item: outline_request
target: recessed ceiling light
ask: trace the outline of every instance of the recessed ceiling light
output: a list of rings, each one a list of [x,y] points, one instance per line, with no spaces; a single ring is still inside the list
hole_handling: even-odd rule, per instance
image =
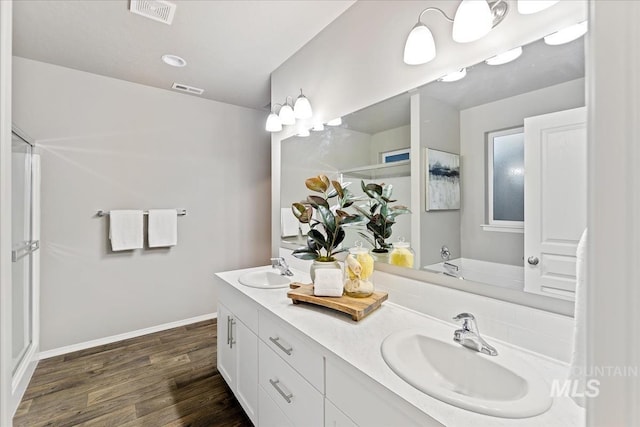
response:
[[[577,39],[582,36],[586,33],[588,29],[588,24],[586,20],[582,22],[568,27],[544,37],[544,40],[547,45],[559,45],[567,43]]]
[[[164,62],[169,65],[175,67],[182,67],[186,66],[187,62],[182,58],[176,55],[168,54],[166,54],[162,56],[163,63]]]
[[[505,64],[514,60],[518,58],[522,53],[522,47],[518,47],[502,53],[490,58],[485,61],[488,65],[500,65]]]
[[[466,68],[460,68],[462,69],[447,74],[440,78],[438,81],[445,82],[454,82],[460,80],[466,76]]]

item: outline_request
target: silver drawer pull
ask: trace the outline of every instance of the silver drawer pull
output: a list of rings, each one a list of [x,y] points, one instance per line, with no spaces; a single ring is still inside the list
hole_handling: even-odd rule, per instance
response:
[[[280,382],[279,380],[275,380],[269,379],[269,381],[271,384],[285,400],[288,403],[292,403],[293,394],[291,393],[287,393],[281,388],[279,384]]]
[[[275,337],[269,337],[269,340],[272,342],[280,349],[285,353],[288,355],[291,355],[293,350],[292,347],[287,348],[285,347],[279,342],[280,338],[279,337],[273,338]]]

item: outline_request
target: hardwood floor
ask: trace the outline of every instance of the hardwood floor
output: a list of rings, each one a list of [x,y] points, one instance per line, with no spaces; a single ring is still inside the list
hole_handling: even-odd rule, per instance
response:
[[[63,426],[103,426],[132,427],[136,426],[161,427],[253,426],[216,368],[216,320],[211,320],[43,360],[38,366],[14,418],[14,427]]]

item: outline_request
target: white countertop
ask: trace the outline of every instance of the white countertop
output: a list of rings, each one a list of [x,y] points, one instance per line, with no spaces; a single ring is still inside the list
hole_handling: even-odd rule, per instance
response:
[[[327,352],[343,360],[433,418],[446,426],[508,426],[567,427],[584,425],[584,410],[567,397],[554,398],[553,405],[547,412],[535,417],[520,419],[508,419],[489,416],[458,408],[427,395],[405,382],[390,369],[382,358],[380,346],[385,337],[396,331],[418,328],[437,338],[444,339],[452,337],[456,326],[387,301],[377,310],[359,322],[352,321],[347,315],[307,304],[294,305],[286,295],[289,289],[260,289],[244,286],[238,283],[238,277],[248,271],[264,269],[265,267],[254,268],[217,273],[217,276],[242,293],[325,348]],[[519,358],[542,376],[550,384],[554,379],[562,381],[567,378],[568,368],[565,364],[489,337],[485,337],[504,357]],[[304,283],[310,283],[308,274],[292,269],[294,276],[290,279]]]

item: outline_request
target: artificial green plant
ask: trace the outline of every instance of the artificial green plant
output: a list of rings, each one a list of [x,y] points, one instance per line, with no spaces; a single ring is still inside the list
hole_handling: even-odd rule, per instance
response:
[[[392,227],[398,215],[412,213],[407,207],[401,205],[389,206],[389,204],[397,201],[391,199],[393,188],[392,184],[378,184],[372,183],[366,184],[361,180],[361,186],[363,191],[369,198],[367,205],[353,207],[368,219],[366,226],[367,233],[359,232],[359,234],[369,242],[373,247],[373,252],[383,253],[388,251],[392,244],[386,241],[392,236]]]
[[[307,246],[297,249],[292,253],[295,257],[306,260],[335,261],[335,255],[346,250],[338,248],[346,236],[343,227],[362,222],[363,218],[358,215],[350,214],[344,210],[352,205],[357,198],[337,181],[331,181],[324,175],[319,175],[305,180],[305,184],[308,189],[321,195],[309,195],[305,201],[292,204],[292,211],[300,223],[309,224],[310,228],[307,238]],[[336,198],[335,206],[330,206],[330,200]]]

